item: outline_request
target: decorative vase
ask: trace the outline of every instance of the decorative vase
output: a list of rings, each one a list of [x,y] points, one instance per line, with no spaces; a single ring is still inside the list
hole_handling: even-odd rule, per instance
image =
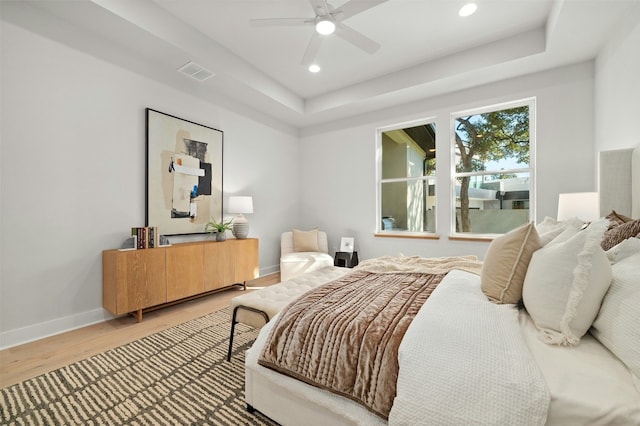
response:
[[[234,219],[233,224],[232,234],[238,239],[243,239],[247,238],[249,230],[249,226],[248,222],[244,216],[240,215]]]
[[[226,232],[224,231],[220,232],[217,232],[216,235],[216,241],[221,242],[226,240]]]

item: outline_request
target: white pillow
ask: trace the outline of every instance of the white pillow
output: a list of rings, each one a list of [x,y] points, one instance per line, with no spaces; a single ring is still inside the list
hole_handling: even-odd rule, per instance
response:
[[[628,238],[615,246],[606,251],[607,256],[612,263],[618,262],[630,256],[640,253],[640,238]]]
[[[564,226],[563,222],[557,222],[554,218],[546,216],[542,222],[536,225],[536,230],[539,236],[541,242],[543,246],[545,245],[558,235],[564,230]]]
[[[586,229],[561,242],[554,241],[534,253],[528,268],[523,287],[523,301],[526,308],[540,332],[542,340],[550,344],[573,345],[578,344],[580,339],[588,330],[596,316],[603,298],[611,283],[612,275],[610,263],[600,245],[601,238],[608,225],[608,221],[600,220],[593,223]]]
[[[552,232],[551,241],[544,244],[555,244],[563,242],[567,240],[575,235],[582,230],[585,222],[580,219],[576,217],[559,222],[562,226],[562,231],[558,233],[559,232]]]
[[[582,227],[584,223],[583,221],[577,218],[569,219],[565,221],[558,221],[552,217],[546,216],[543,221],[536,225],[536,230],[540,238],[540,240],[543,246],[547,244],[564,232],[564,237],[568,238],[569,237],[576,234]]]
[[[625,257],[612,265],[613,282],[604,299],[598,315],[591,330],[591,334],[628,366],[636,376],[640,379],[640,247],[635,254]]]

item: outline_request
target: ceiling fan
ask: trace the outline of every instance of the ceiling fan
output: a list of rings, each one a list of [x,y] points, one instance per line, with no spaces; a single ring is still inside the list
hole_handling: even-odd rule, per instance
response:
[[[288,26],[313,25],[316,29],[311,38],[301,62],[304,66],[308,66],[312,64],[319,50],[322,40],[321,36],[331,34],[335,31],[337,36],[370,54],[374,53],[381,47],[378,43],[341,22],[357,14],[372,8],[389,0],[351,0],[336,8],[331,5],[325,0],[308,0],[315,11],[315,16],[306,18],[271,18],[251,19],[250,23],[255,26]]]

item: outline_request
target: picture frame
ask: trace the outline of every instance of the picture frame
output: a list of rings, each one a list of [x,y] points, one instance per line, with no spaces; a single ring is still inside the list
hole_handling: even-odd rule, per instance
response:
[[[146,183],[145,220],[146,226],[154,226],[164,235],[205,234],[205,224],[213,218],[218,221],[222,220],[223,208],[222,190],[223,186],[223,132],[217,129],[154,110],[146,107]]]
[[[118,250],[121,251],[126,251],[137,250],[137,245],[138,247],[137,241],[137,237],[136,235],[132,235],[126,239]]]
[[[341,237],[340,250],[342,252],[354,253],[354,238],[352,237]]]

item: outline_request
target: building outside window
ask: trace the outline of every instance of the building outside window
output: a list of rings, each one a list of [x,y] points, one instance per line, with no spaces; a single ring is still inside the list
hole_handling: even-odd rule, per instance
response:
[[[435,205],[436,187],[435,170],[436,164],[435,141],[435,123],[429,120],[423,120],[377,130],[378,180],[378,225],[377,232],[391,234],[416,234],[435,233]]]
[[[472,234],[502,234],[534,219],[534,182],[535,98],[521,101],[451,114],[453,197],[455,204],[452,208],[452,235],[462,236]]]

